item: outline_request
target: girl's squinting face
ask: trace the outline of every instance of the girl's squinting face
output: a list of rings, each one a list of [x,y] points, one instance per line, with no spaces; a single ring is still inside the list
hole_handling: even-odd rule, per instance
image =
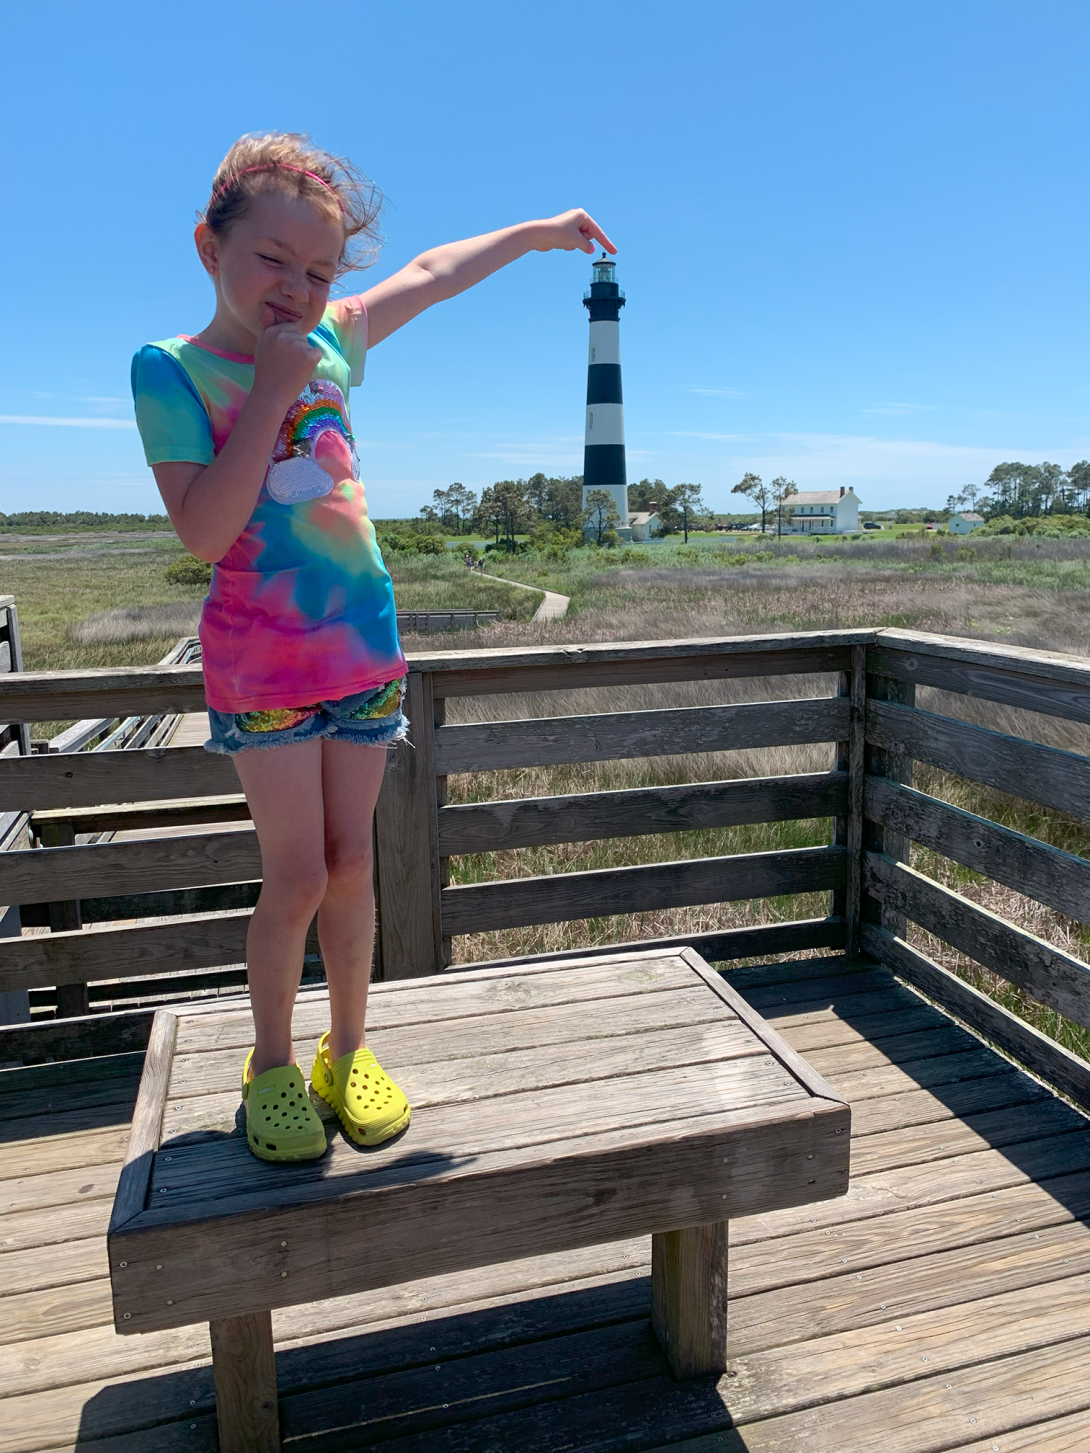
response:
[[[293,324],[306,334],[316,327],[324,313],[344,242],[342,225],[306,200],[271,189],[255,195],[246,214],[235,222],[226,235],[215,236],[205,222],[198,225],[194,237],[201,260],[215,282],[217,297],[216,331],[235,333],[239,352],[251,351],[262,331],[275,324]]]

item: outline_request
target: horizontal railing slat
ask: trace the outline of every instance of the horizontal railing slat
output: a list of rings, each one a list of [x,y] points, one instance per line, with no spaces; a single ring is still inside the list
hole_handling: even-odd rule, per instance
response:
[[[975,961],[1019,987],[1036,1000],[1083,1025],[1090,1026],[1090,966],[904,865],[877,853],[867,853],[864,860],[864,887],[876,898]]]
[[[868,777],[865,784],[864,809],[866,817],[1044,904],[1081,921],[1090,922],[1090,862],[889,779]]]
[[[33,815],[35,829],[61,822],[69,824],[75,833],[97,833],[188,826],[217,822],[249,820],[249,812],[245,798],[241,793],[171,802],[157,801],[149,804],[36,810]]]
[[[411,671],[435,673],[435,696],[554,689],[587,684],[587,666],[593,667],[594,685],[694,679],[821,672],[843,669],[850,646],[875,640],[872,629],[849,629],[760,636],[692,639],[672,641],[603,643],[586,646],[517,648],[413,654],[408,658]],[[17,673],[0,676],[0,721],[33,721],[200,711],[205,705],[201,665],[159,666]],[[557,686],[545,685],[552,672]]]
[[[1039,1077],[1090,1110],[1090,1065],[983,993],[945,969],[901,939],[868,922],[862,926],[862,945],[865,951],[1000,1048]]]
[[[833,741],[848,734],[848,700],[841,697],[822,697],[732,705],[491,722],[435,729],[436,772],[442,775],[478,770],[489,770],[697,752],[714,752]]]
[[[140,978],[241,964],[246,959],[246,934],[252,914],[248,911],[195,916],[179,921],[96,930],[75,930],[34,937],[0,939],[0,991],[106,980]],[[312,924],[305,949],[309,954],[318,950],[316,932]]]
[[[238,777],[228,757],[207,752],[202,747],[163,747],[95,753],[52,754],[0,760],[0,811],[9,808],[28,811],[39,809],[81,807],[233,794],[238,792]]]
[[[456,669],[438,669],[433,677],[436,698],[568,690],[704,680],[734,679],[837,672],[849,668],[850,645],[729,654],[715,653],[594,660],[591,669],[582,661]]]
[[[246,882],[139,894],[126,894],[79,899],[81,921],[85,924],[173,915],[199,914],[255,907],[262,883],[258,880]]]
[[[0,854],[0,901],[7,904],[146,892],[252,881],[261,877],[261,862],[256,833],[250,828],[233,831],[87,845],[34,849]]]
[[[472,804],[441,807],[438,812],[439,852],[445,856],[552,844],[839,815],[847,811],[847,773],[831,772],[756,779],[746,779]]]
[[[0,716],[28,722],[47,720],[194,712],[205,708],[203,673],[200,664],[61,671],[27,672],[0,678]]]
[[[551,875],[444,888],[441,894],[443,934],[452,935],[709,903],[769,897],[843,887],[845,876],[845,850],[841,847],[816,847],[766,853],[669,862],[615,869]]]
[[[870,700],[867,707],[866,739],[873,745],[897,752],[1022,798],[1062,811],[1090,818],[1090,759],[943,716],[892,703]]]
[[[595,958],[604,954],[643,953],[666,949],[692,947],[709,963],[774,954],[792,954],[815,948],[843,948],[845,940],[844,921],[836,916],[765,924],[681,936],[613,943],[600,943],[579,948],[507,959],[472,961],[450,965],[445,973],[520,966]]]
[[[1056,681],[1010,668],[877,646],[867,652],[868,670],[924,685],[1066,719],[1090,723],[1090,672],[1084,685]]]

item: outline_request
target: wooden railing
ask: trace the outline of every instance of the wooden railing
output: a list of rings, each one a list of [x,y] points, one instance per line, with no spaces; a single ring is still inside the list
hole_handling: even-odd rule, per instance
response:
[[[824,947],[872,954],[1029,1062],[1036,1052],[1032,1031],[909,945],[907,923],[914,922],[1079,1024],[1090,1025],[1090,967],[912,869],[909,844],[922,844],[1082,922],[1090,921],[1090,862],[918,791],[911,782],[914,760],[1090,820],[1090,758],[915,706],[917,684],[1090,725],[1090,661],[900,631],[852,630],[727,639],[436,653],[412,658],[408,696],[412,741],[391,754],[375,822],[379,973],[391,979],[443,971],[453,937],[574,919],[828,891],[827,915],[663,941],[694,943],[711,961]],[[216,983],[222,966],[242,962],[247,921],[260,884],[256,835],[238,826],[247,816],[231,763],[196,746],[0,759],[0,811],[29,811],[40,840],[61,821],[72,834],[173,825],[178,836],[0,853],[0,904],[80,900],[83,929],[0,942],[0,989],[200,974],[188,986]],[[449,806],[446,785],[452,774],[829,742],[828,771]],[[449,859],[513,848],[827,816],[837,824],[830,845],[455,885],[449,884]],[[785,675],[819,677],[811,695],[789,699],[448,725],[445,706],[452,698]],[[0,677],[0,719],[23,721],[197,710],[204,704],[199,667],[158,667]],[[1082,1085],[1086,1066],[1060,1054],[1070,1085]],[[183,922],[118,923],[158,914],[186,914]]]

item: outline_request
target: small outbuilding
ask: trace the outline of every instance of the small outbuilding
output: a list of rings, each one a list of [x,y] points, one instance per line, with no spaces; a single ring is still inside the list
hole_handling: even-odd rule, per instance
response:
[[[630,539],[634,542],[646,542],[660,527],[659,515],[653,511],[648,512],[629,512]]]
[[[949,533],[964,535],[969,533],[985,524],[985,520],[978,512],[955,512],[948,518],[947,529]]]

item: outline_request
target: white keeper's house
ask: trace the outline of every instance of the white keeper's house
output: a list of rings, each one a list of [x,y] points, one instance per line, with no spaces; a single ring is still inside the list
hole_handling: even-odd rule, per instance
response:
[[[851,489],[840,487],[839,490],[800,492],[787,497],[784,502],[785,515],[784,532],[791,534],[837,534],[856,533],[859,528],[858,514],[860,502]]]
[[[965,535],[986,524],[984,518],[977,512],[963,512],[953,513],[949,518],[947,524],[947,529],[949,533]]]

